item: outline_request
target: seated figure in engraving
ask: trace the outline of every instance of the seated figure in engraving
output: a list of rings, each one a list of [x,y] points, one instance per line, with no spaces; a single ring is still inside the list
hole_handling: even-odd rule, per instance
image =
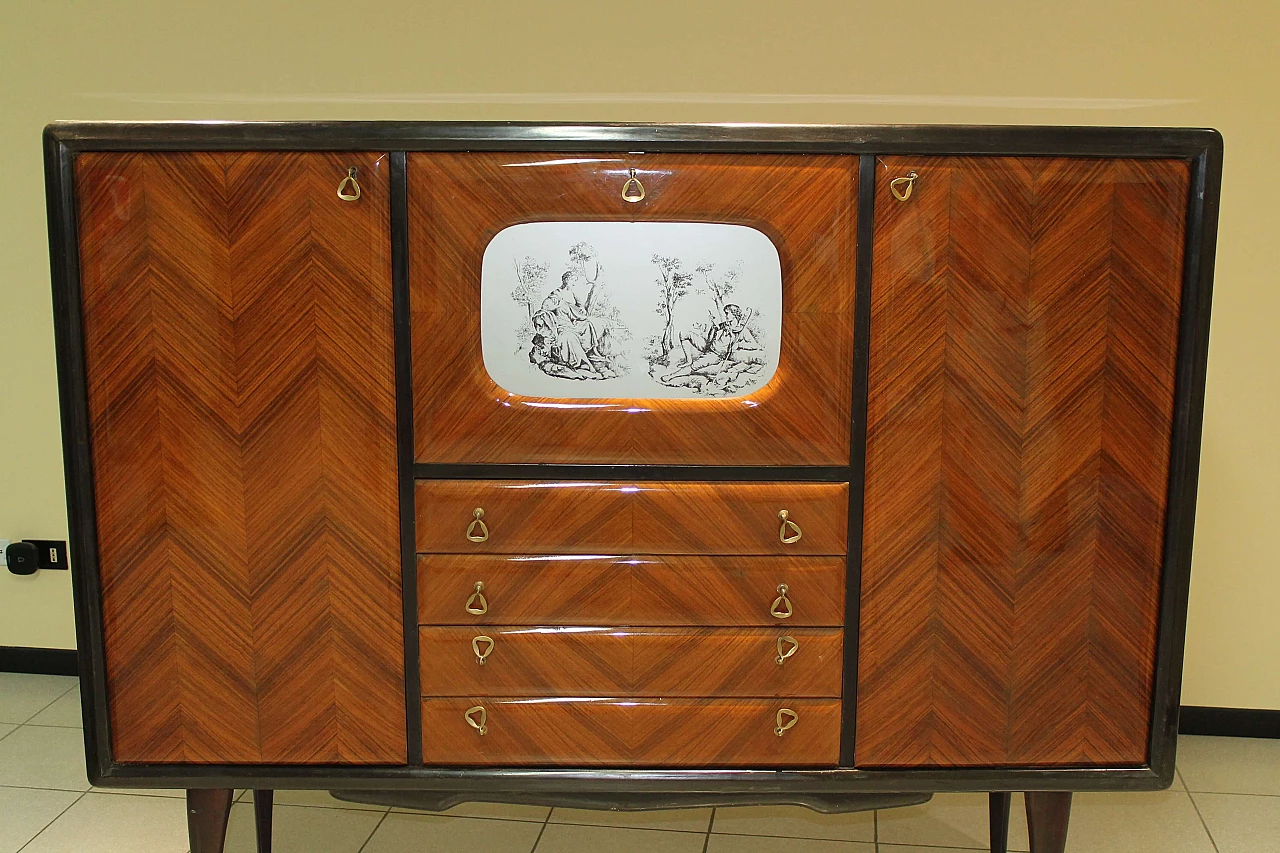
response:
[[[589,291],[585,302],[579,300],[573,286],[580,274],[573,269],[562,274],[561,284],[548,294],[532,317],[534,336],[529,355],[530,360],[548,375],[576,379],[607,379],[612,357],[609,326],[602,319],[591,314],[591,301],[595,287]]]
[[[684,361],[676,370],[661,377],[663,383],[669,385],[689,385],[700,389],[709,384],[723,388],[728,386],[745,373],[759,372],[766,359],[764,350],[747,324],[752,318],[737,305],[731,303],[724,306],[722,318],[708,327],[705,334],[695,329],[681,332],[679,342],[684,354]]]

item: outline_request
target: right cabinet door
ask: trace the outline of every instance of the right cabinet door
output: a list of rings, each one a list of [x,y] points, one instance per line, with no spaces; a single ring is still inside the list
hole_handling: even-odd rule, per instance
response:
[[[1036,765],[1141,765],[1147,762],[1190,165],[1181,160],[887,157],[877,163],[855,764],[862,767]],[[890,182],[913,172],[918,175],[905,201],[891,191]]]

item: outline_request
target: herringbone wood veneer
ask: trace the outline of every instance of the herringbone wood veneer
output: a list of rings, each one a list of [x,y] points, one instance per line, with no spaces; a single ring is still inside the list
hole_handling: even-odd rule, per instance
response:
[[[77,159],[84,330],[106,654],[114,756],[122,762],[244,763],[403,763],[406,759],[389,245],[387,162],[382,155],[291,153],[87,153]],[[343,203],[334,192],[349,166],[356,166],[364,194],[358,203]]]
[[[1147,756],[1179,314],[1188,164],[1182,161],[893,157],[880,162],[877,175],[856,751],[857,766],[1058,765],[1141,765]],[[908,203],[891,198],[887,180],[914,169],[921,176]]]
[[[409,214],[416,457],[419,462],[518,463],[542,462],[758,465],[843,465],[849,462],[856,227],[857,157],[827,155],[598,155],[442,152],[409,154]],[[585,406],[547,406],[542,399],[512,395],[491,380],[482,361],[479,314],[481,262],[485,247],[500,230],[516,223],[559,220],[710,221],[753,226],[768,236],[779,250],[783,280],[783,317],[780,361],[774,379],[748,399],[648,400],[587,400]],[[635,205],[621,200],[620,191],[631,166],[645,184],[646,198]]]

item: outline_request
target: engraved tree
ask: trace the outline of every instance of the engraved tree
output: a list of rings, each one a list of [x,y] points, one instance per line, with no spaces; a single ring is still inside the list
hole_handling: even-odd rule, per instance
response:
[[[724,307],[728,298],[734,291],[741,276],[741,267],[736,265],[725,271],[719,277],[715,273],[715,263],[704,263],[695,269],[703,276],[705,285],[703,290],[713,297],[719,318],[724,316]]]
[[[521,262],[513,260],[518,285],[511,293],[512,299],[526,307],[527,317],[516,331],[516,353],[526,349],[533,339],[533,316],[540,306],[543,296],[542,292],[549,269],[549,264],[539,262],[527,255]]]
[[[665,363],[669,363],[669,355],[676,347],[675,318],[675,306],[682,297],[687,294],[694,275],[680,271],[681,259],[654,254],[650,261],[659,267],[659,302],[656,312],[664,318],[664,329],[659,344],[660,360]]]

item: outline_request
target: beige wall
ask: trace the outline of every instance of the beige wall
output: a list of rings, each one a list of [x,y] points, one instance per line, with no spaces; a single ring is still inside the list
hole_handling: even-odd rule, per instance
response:
[[[1280,525],[1280,397],[1277,257],[1280,185],[1276,154],[1280,128],[1280,3],[1099,0],[1092,2],[711,2],[655,0],[622,4],[393,1],[379,3],[258,1],[196,4],[131,0],[112,3],[8,0],[0,51],[0,536],[54,538],[66,533],[57,409],[39,132],[52,119],[508,119],[1162,125],[1211,126],[1223,131],[1227,148],[1184,699],[1189,704],[1280,708],[1280,585],[1274,537]],[[0,645],[73,646],[69,579],[64,572],[23,579],[0,573]]]

